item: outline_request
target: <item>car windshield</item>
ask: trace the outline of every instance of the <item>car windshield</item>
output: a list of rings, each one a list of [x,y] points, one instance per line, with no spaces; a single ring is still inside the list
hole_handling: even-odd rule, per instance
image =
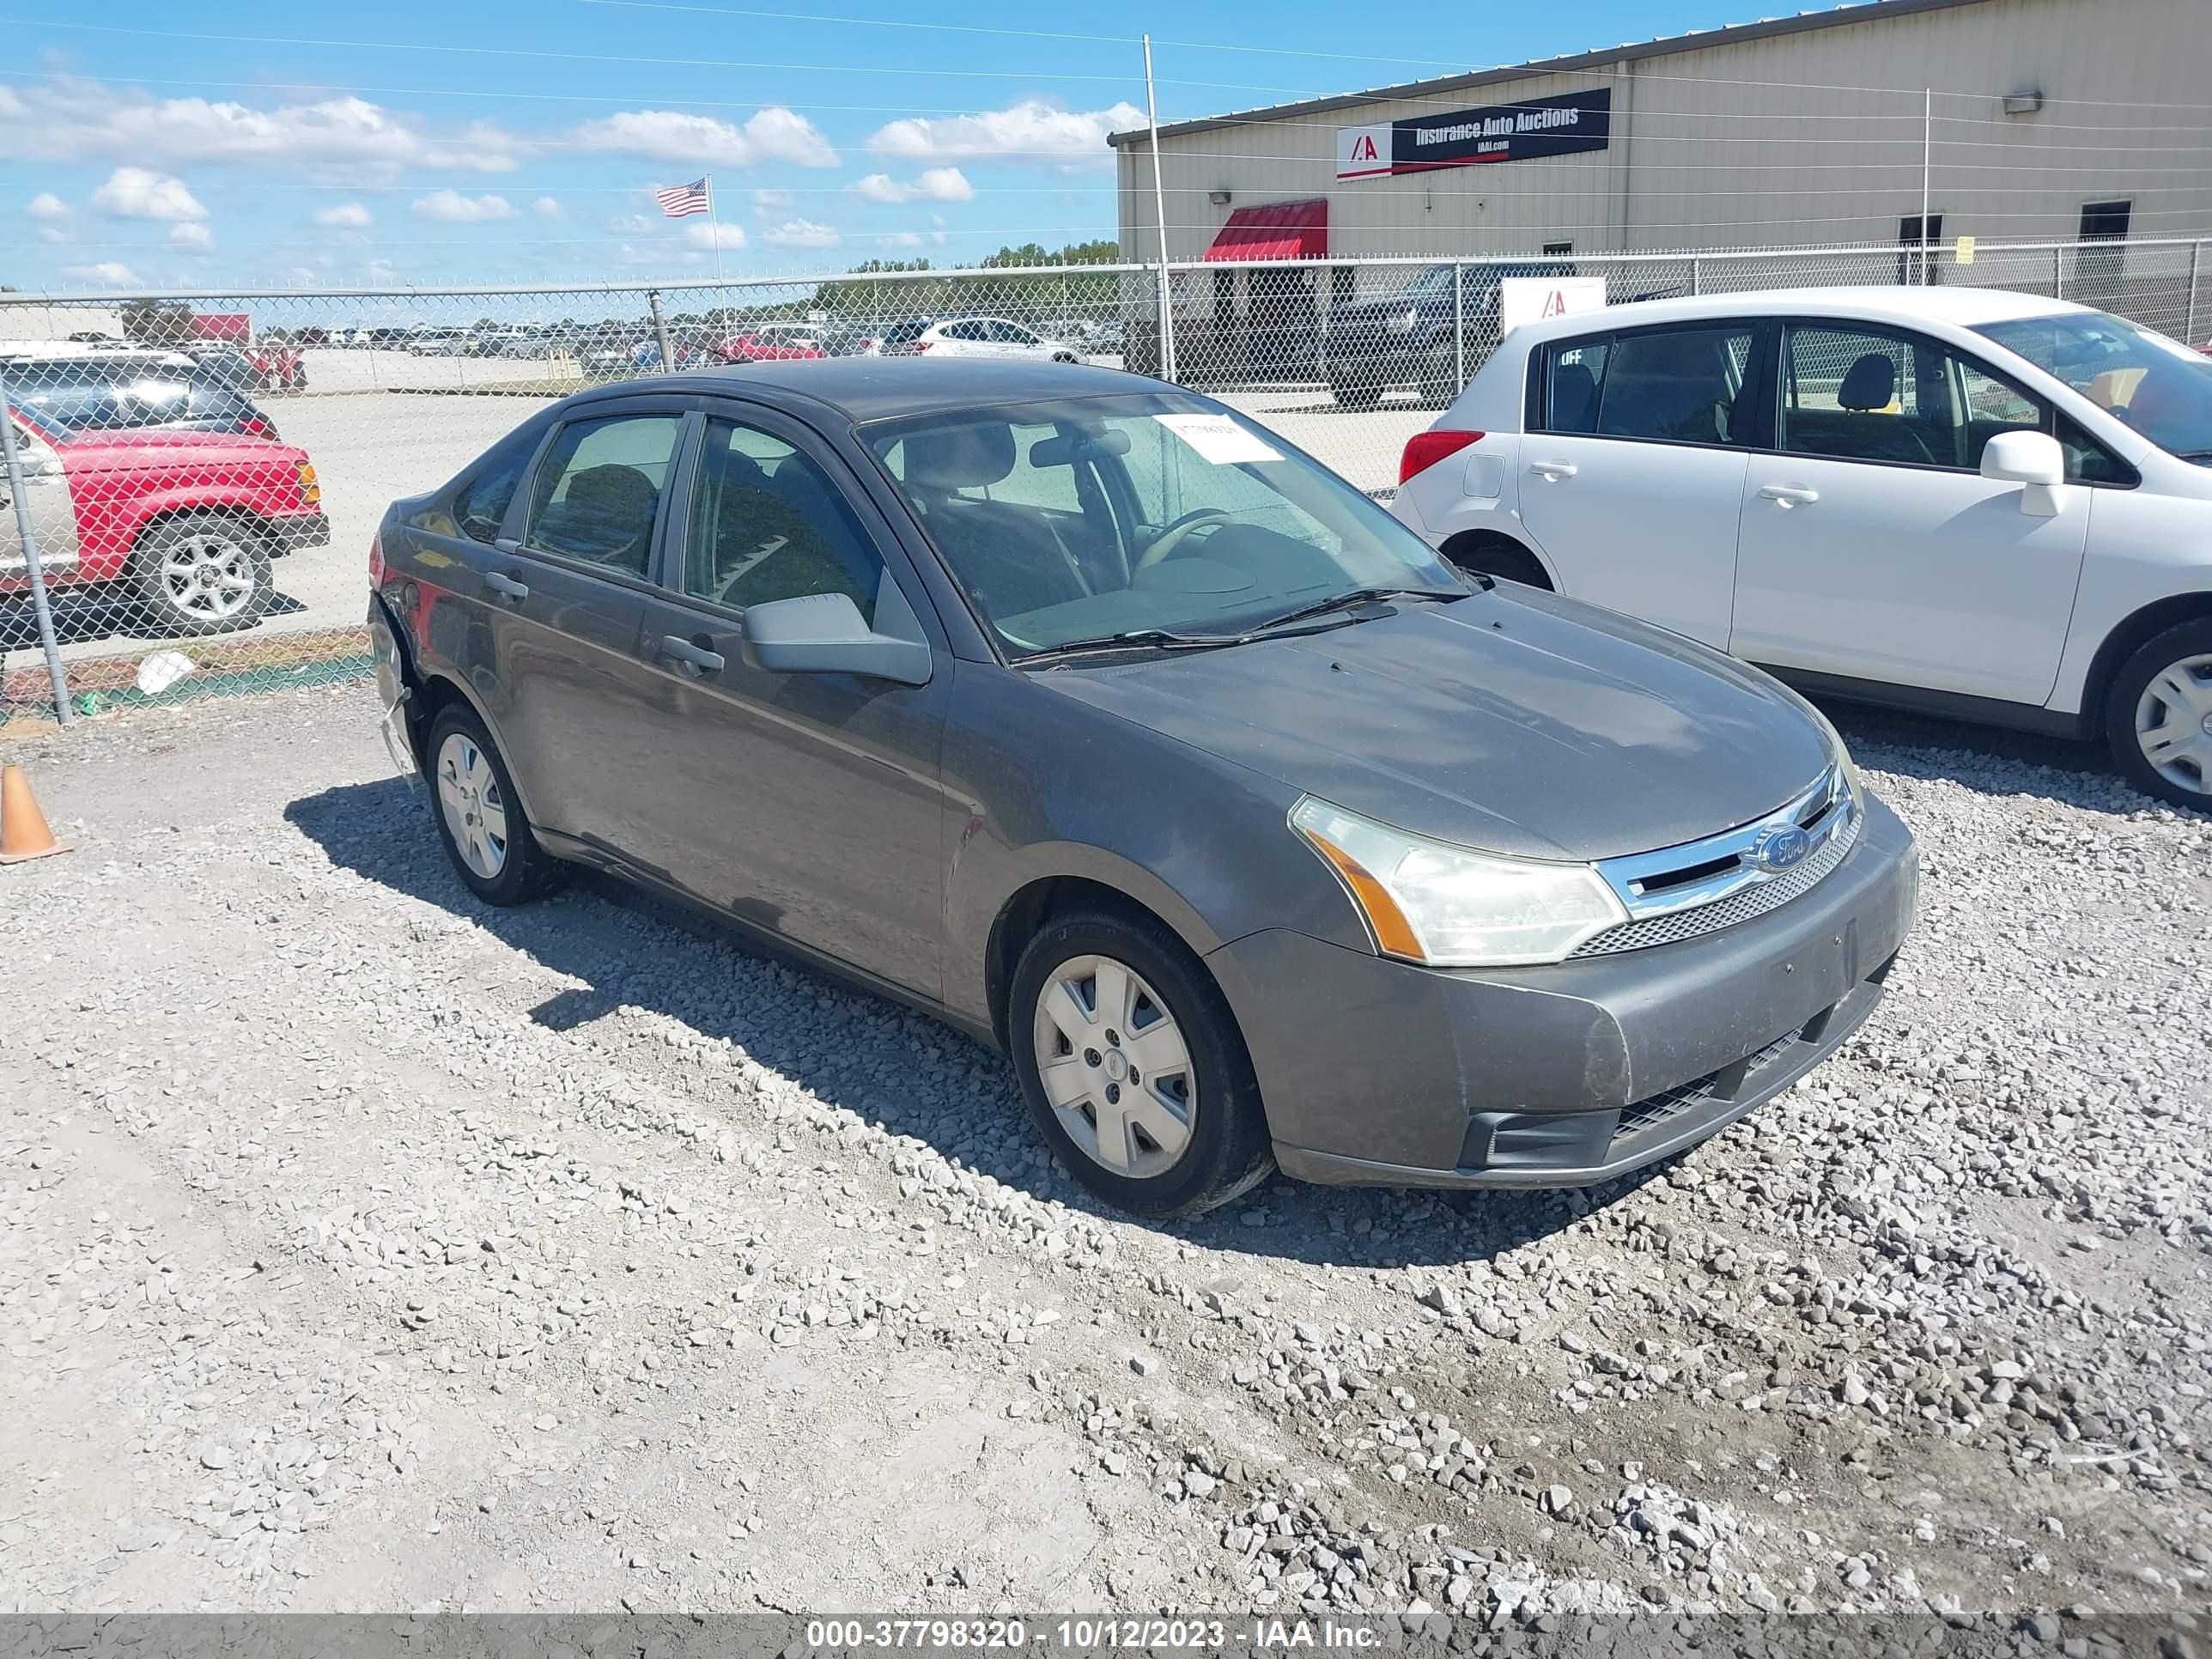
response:
[[[874,424],[860,430],[979,613],[1015,657],[1151,629],[1218,639],[1364,589],[1407,589],[1461,599],[1468,592],[1421,539],[1342,480],[1231,411],[1187,395],[1135,393],[970,410]]]
[[[2212,361],[2179,343],[2118,316],[2085,310],[1983,325],[1975,331],[2056,376],[2168,452],[2199,464],[2212,462]]]

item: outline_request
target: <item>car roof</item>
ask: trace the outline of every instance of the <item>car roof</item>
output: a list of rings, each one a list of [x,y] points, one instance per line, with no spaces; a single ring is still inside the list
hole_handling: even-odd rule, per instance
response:
[[[1127,395],[1176,390],[1150,378],[1102,367],[1019,359],[856,356],[749,364],[618,382],[578,395],[577,404],[646,392],[689,397],[720,392],[793,410],[809,404],[842,415],[855,424],[893,417],[1069,398]]]
[[[1769,289],[1634,301],[1607,306],[1603,313],[1572,313],[1525,324],[1513,331],[1519,344],[1612,326],[1626,328],[1667,322],[1811,313],[1911,326],[1935,322],[1964,328],[2019,318],[2092,309],[2073,302],[1998,289],[1942,286],[1864,285]]]

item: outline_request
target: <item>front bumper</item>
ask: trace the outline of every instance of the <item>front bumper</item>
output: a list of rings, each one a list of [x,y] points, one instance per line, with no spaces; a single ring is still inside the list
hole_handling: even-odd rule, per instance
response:
[[[1918,857],[1909,831],[1881,802],[1867,797],[1868,823],[1849,858],[1809,893],[1753,921],[1677,943],[1538,968],[1476,971],[1425,969],[1280,929],[1223,945],[1207,958],[1238,1017],[1256,1069],[1279,1164],[1287,1175],[1322,1183],[1486,1187],[1580,1187],[1630,1172],[1705,1138],[1790,1086],[1841,1045],[1872,1011],[1917,905]]]
[[[325,514],[318,511],[284,515],[275,520],[279,550],[285,551],[328,545],[331,540],[331,525]]]

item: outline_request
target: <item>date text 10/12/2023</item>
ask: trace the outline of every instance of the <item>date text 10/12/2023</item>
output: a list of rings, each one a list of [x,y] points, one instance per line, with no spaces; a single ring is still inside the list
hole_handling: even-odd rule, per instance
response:
[[[1367,1623],[1257,1618],[1246,1621],[1203,1618],[1120,1618],[1101,1615],[1036,1621],[1007,1618],[848,1618],[810,1620],[805,1632],[807,1648],[828,1651],[888,1649],[1018,1650],[1035,1645],[1063,1653],[1107,1650],[1208,1650],[1234,1647],[1288,1651],[1301,1649],[1375,1650],[1385,1644],[1384,1631]]]

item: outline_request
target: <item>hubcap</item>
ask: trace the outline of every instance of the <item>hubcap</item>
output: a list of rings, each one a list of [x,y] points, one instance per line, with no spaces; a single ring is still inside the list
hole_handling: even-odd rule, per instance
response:
[[[1182,1036],[1166,1004],[1139,974],[1112,957],[1086,954],[1069,959],[1054,970],[1038,1000],[1033,1019],[1035,1053],[1044,1091],[1068,1137],[1095,1163],[1118,1175],[1141,1178],[1159,1175],[1175,1166],[1188,1146],[1198,1109],[1194,1070]]]
[[[495,880],[502,871],[508,849],[508,827],[503,797],[487,756],[465,732],[450,732],[441,745],[436,767],[436,782],[441,813],[453,841],[471,870],[484,880]]]
[[[255,582],[249,554],[244,545],[218,534],[199,532],[182,538],[165,552],[161,567],[161,580],[170,601],[178,610],[198,620],[229,620],[243,611],[252,599]]]
[[[2138,702],[2135,721],[2136,740],[2146,759],[2162,778],[2179,787],[2196,793],[2212,793],[2212,653],[2182,659],[2152,678]]]

